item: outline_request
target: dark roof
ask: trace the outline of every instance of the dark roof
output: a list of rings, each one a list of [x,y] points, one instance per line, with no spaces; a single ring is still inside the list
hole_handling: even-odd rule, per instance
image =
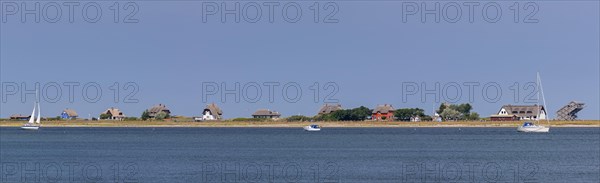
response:
[[[341,104],[325,104],[319,109],[318,114],[328,114],[334,112],[338,110],[342,110]]]
[[[519,117],[521,117],[535,115],[539,114],[539,111],[540,109],[545,112],[545,110],[544,106],[540,105],[504,105],[500,110],[498,113],[499,114],[502,109],[505,109],[508,115],[515,115]]]
[[[68,108],[62,111],[66,113],[67,113],[68,116],[73,117],[77,117],[78,115],[76,111],[72,109],[68,109]]]
[[[163,104],[159,104],[152,107],[153,108],[148,109],[148,112],[150,116],[153,116],[160,112],[164,112],[168,114],[170,114],[171,113],[169,109]]]
[[[257,110],[254,114],[253,112],[252,116],[281,116],[281,114],[275,111],[271,111],[266,109],[261,109]]]
[[[385,105],[378,105],[372,112],[373,114],[380,113],[387,113],[395,111],[394,107],[392,105],[388,104],[383,104]]]

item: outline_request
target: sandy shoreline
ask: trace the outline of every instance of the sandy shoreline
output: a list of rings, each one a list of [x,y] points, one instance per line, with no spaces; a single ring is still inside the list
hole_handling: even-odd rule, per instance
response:
[[[193,128],[198,127],[204,128],[213,127],[226,127],[237,128],[241,127],[276,128],[299,128],[311,124],[318,124],[325,127],[369,128],[388,127],[395,128],[416,128],[420,127],[424,128],[435,127],[441,128],[445,127],[450,128],[460,128],[477,127],[482,128],[491,127],[516,127],[522,124],[522,121],[495,122],[489,121],[464,121],[442,122],[383,122],[375,121],[343,122],[339,121],[333,122],[294,122],[276,121],[258,122],[260,121],[250,122],[220,121],[202,122],[184,122],[162,121],[90,121],[76,120],[74,121],[48,121],[42,122],[42,127],[150,127],[154,128],[185,127]],[[550,127],[593,127],[600,128],[600,120],[588,120],[586,121],[554,121],[550,122]],[[26,121],[0,121],[0,127],[20,127]]]

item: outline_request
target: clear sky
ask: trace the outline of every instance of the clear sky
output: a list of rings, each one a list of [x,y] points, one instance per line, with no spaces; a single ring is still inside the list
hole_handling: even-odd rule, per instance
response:
[[[58,116],[64,108],[74,108],[82,117],[97,116],[108,107],[118,107],[129,116],[140,116],[143,110],[160,103],[167,105],[175,115],[198,116],[207,103],[214,102],[223,109],[225,118],[248,117],[257,109],[264,108],[279,111],[285,116],[299,114],[313,116],[324,102],[338,101],[346,108],[365,106],[372,108],[379,104],[392,104],[395,108],[415,107],[424,108],[427,113],[445,99],[456,99],[455,103],[471,102],[475,111],[484,117],[496,112],[503,104],[524,104],[532,88],[525,88],[527,82],[535,82],[537,70],[541,75],[546,100],[551,117],[555,117],[555,110],[573,100],[585,102],[587,107],[579,113],[581,119],[600,119],[600,53],[599,1],[546,1],[529,4],[522,2],[515,6],[513,1],[499,1],[500,19],[493,24],[496,5],[485,1],[474,7],[473,22],[469,21],[469,6],[440,1],[440,22],[435,22],[435,15],[425,14],[425,24],[419,11],[414,14],[414,3],[397,1],[335,1],[333,5],[319,0],[319,23],[314,22],[314,1],[282,1],[270,14],[264,0],[252,5],[240,0],[241,21],[236,24],[234,15],[225,14],[225,23],[221,22],[221,14],[212,8],[222,9],[224,4],[198,1],[139,1],[134,4],[119,3],[119,23],[114,22],[114,1],[97,1],[103,14],[96,23],[85,22],[94,20],[95,6],[82,3],[74,7],[73,22],[69,22],[69,5],[40,3],[40,22],[36,24],[34,15],[17,13],[10,1],[2,1],[0,31],[0,78],[3,84],[0,117],[4,118],[16,113],[29,114],[33,104],[33,95],[28,95],[25,102],[21,101],[22,82],[31,90],[37,81],[46,91],[42,104],[42,116]],[[249,90],[236,92],[242,97],[238,103],[231,94],[226,95],[227,101],[222,101],[220,95],[205,91],[202,86],[224,83],[231,90],[237,82]],[[433,94],[407,93],[405,87],[424,84],[431,91],[436,83],[440,83],[440,90],[431,92],[442,95],[437,103]],[[282,95],[282,87],[298,84],[302,90],[302,97],[295,101],[296,90],[289,88],[287,98]],[[466,84],[479,83],[474,89],[473,101],[469,101],[469,90]],[[287,4],[295,2],[302,11],[302,17],[295,23],[295,4]],[[72,103],[67,85],[72,82],[80,83],[75,87]],[[139,10],[127,21],[138,19],[138,23],[122,23],[135,8]],[[267,85],[277,83],[271,103]],[[315,82],[320,83],[318,101],[314,102]],[[95,96],[94,83],[103,90],[96,102]],[[495,88],[489,85],[499,86],[503,93],[496,98]],[[115,103],[115,82],[119,83],[119,95]],[[261,96],[257,99],[255,83],[261,87]],[[56,18],[56,5],[61,7],[61,18]],[[461,18],[456,18],[456,4],[461,8]],[[260,19],[252,19],[257,16],[256,5],[261,7]],[[232,9],[235,2],[227,1],[225,9]],[[88,97],[83,97],[83,86],[88,85]],[[433,9],[436,3],[427,1],[426,8]],[[56,85],[61,86],[60,97],[56,95]],[[82,14],[82,7],[87,7],[87,18]],[[132,97],[127,97],[135,88],[139,89]],[[487,7],[487,16],[482,15],[483,6]],[[28,8],[32,9],[34,2],[27,1]],[[519,10],[516,23],[514,6]],[[136,83],[128,88],[123,87],[129,82]],[[283,16],[283,7],[287,7],[287,16]],[[486,83],[488,96],[483,96]],[[325,88],[327,82],[336,83]],[[455,85],[462,86],[458,93]],[[519,83],[518,90],[512,85]]]

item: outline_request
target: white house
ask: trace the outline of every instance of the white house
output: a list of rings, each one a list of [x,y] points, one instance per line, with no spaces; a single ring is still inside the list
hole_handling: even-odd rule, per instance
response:
[[[204,110],[203,109],[201,120],[205,121],[206,120],[219,120],[221,119],[222,111],[216,104],[212,103],[213,104],[208,104]]]
[[[538,120],[539,115],[539,120],[545,120],[547,115],[546,111],[544,106],[538,105],[504,105],[498,112],[498,113],[490,117],[492,121],[513,120]]]

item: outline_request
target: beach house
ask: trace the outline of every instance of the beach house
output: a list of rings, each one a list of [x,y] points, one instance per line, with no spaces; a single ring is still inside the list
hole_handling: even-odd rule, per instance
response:
[[[280,113],[275,111],[271,111],[267,109],[260,109],[253,113],[252,116],[254,118],[264,118],[275,119],[279,119],[281,115]]]
[[[13,120],[27,120],[31,117],[29,116],[27,116],[20,114],[14,114],[10,116],[10,119]]]
[[[163,104],[158,104],[148,109],[147,110],[148,114],[150,117],[151,118],[155,118],[157,114],[162,112],[169,116],[171,113],[170,109],[169,109]]]
[[[341,104],[329,104],[325,103],[320,109],[319,108],[318,115],[322,115],[329,114],[336,111],[341,110],[342,110],[342,108]]]
[[[203,121],[206,120],[220,120],[222,117],[223,112],[222,111],[216,104],[212,103],[210,104],[208,104],[204,109],[202,113],[202,117],[199,119]],[[195,120],[198,121],[198,119]]]
[[[382,105],[378,105],[372,112],[372,117],[371,115],[372,120],[385,121],[392,121],[394,118],[394,114],[393,114],[395,110],[393,106],[389,104],[386,104]]]
[[[490,116],[490,121],[503,121],[524,120],[537,120],[539,115],[539,120],[546,120],[546,111],[543,105],[535,105],[506,105],[502,106],[496,114]]]
[[[60,116],[61,116],[62,119],[66,119],[73,120],[77,118],[78,116],[77,112],[75,110],[67,108],[68,109],[63,110]]]
[[[100,117],[101,119],[114,120],[122,120],[126,117],[122,111],[121,111],[117,108],[112,107],[108,109],[101,113]]]

